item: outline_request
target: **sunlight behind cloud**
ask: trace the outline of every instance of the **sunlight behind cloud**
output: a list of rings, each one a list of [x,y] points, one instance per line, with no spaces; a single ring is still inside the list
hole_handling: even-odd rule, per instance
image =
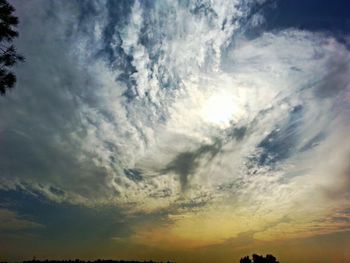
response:
[[[238,117],[239,111],[237,103],[231,94],[224,92],[219,92],[219,93],[211,95],[203,104],[201,111],[201,117],[206,121],[215,125],[217,125],[222,128],[225,128],[229,126],[231,121],[235,121]]]

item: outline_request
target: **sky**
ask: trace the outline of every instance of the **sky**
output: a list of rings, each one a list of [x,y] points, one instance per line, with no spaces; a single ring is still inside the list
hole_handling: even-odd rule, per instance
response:
[[[103,258],[149,260],[169,260],[179,262],[238,262],[241,257],[252,253],[273,254],[282,262],[319,263],[350,263],[350,46],[350,3],[346,0],[327,1],[319,0],[160,0],[126,1],[98,0],[81,1],[75,0],[10,0],[19,18],[17,48],[26,61],[16,66],[17,86],[0,99],[0,260],[49,259],[92,259]]]

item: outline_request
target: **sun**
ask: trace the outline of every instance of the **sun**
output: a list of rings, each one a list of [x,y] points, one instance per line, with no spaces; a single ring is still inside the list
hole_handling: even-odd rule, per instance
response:
[[[229,126],[231,122],[235,120],[237,116],[237,103],[234,98],[231,94],[224,92],[214,94],[208,97],[204,102],[201,111],[201,116],[203,120],[214,125],[220,126],[222,128]]]

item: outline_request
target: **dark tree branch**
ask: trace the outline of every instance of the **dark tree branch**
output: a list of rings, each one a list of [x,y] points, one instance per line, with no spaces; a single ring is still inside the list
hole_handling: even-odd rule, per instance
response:
[[[18,54],[12,42],[18,36],[18,32],[16,31],[16,27],[18,24],[18,18],[12,14],[15,10],[14,7],[7,2],[7,0],[0,0],[0,95],[4,95],[8,89],[12,89],[16,82],[16,77],[12,71],[11,72],[11,67],[19,62],[25,60],[22,56]]]

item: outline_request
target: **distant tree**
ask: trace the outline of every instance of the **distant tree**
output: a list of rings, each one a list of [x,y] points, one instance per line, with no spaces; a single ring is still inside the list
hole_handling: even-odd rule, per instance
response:
[[[240,259],[240,263],[252,263],[251,259],[248,257],[250,256],[246,256]]]
[[[7,89],[9,89],[13,87],[16,81],[16,77],[11,70],[11,67],[15,65],[19,61],[23,61],[24,59],[22,56],[18,55],[15,46],[13,45],[13,41],[18,35],[16,28],[18,24],[18,18],[12,14],[15,10],[13,6],[9,4],[6,0],[0,0],[0,95],[4,95]]]
[[[253,261],[248,257],[250,256],[246,256],[240,259],[240,263],[279,263],[275,257],[273,255],[267,254],[266,257],[260,255],[254,254],[252,256]]]
[[[266,262],[269,263],[279,263],[279,261],[277,261],[277,260],[273,255],[267,254],[266,257]]]

